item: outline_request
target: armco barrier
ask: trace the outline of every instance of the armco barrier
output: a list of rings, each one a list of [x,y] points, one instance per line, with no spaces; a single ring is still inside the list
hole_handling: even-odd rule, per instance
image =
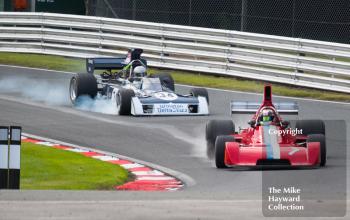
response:
[[[348,93],[350,92],[350,45],[335,43],[242,32],[146,22],[96,17],[42,13],[0,12],[0,51],[50,54],[77,57],[109,56],[124,55],[127,48],[139,47],[145,50],[144,56],[149,62],[150,66],[209,73],[261,80]]]

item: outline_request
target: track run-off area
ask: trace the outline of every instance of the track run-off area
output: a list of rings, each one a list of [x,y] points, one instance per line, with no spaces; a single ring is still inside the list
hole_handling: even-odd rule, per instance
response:
[[[266,177],[275,178],[278,183],[296,185],[307,194],[307,199],[318,200],[329,205],[328,213],[335,214],[342,211],[342,205],[336,205],[342,198],[346,201],[347,186],[348,146],[350,123],[350,104],[297,98],[273,97],[274,101],[297,101],[299,105],[299,119],[321,119],[325,121],[328,159],[326,168],[317,169],[280,169],[276,170],[216,169],[212,161],[206,158],[205,123],[211,119],[232,119],[236,125],[236,130],[247,126],[248,116],[230,116],[230,100],[260,102],[263,94],[258,94],[212,89],[208,89],[210,101],[210,116],[180,117],[128,117],[111,114],[108,103],[103,101],[90,104],[83,109],[73,109],[68,99],[69,81],[72,75],[68,73],[9,66],[0,66],[0,125],[21,125],[24,132],[137,159],[170,169],[185,183],[185,188],[175,192],[94,191],[0,191],[0,219],[37,219],[41,218],[82,219],[135,219],[143,218],[148,219],[232,219],[237,217],[241,219],[259,218],[263,216],[261,203],[263,182]],[[187,93],[190,87],[176,84],[176,90],[180,93]]]

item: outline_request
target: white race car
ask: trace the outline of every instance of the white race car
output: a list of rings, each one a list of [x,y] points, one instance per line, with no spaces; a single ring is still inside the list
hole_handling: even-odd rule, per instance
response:
[[[147,76],[145,71],[147,62],[143,59],[141,59],[142,49],[132,49],[128,51],[128,56],[124,58],[87,58],[87,69],[88,73],[79,73],[72,77],[70,83],[70,98],[73,104],[76,104],[80,97],[85,96],[89,96],[94,99],[98,94],[107,99],[111,99],[116,108],[116,112],[120,115],[133,115],[137,116],[148,115],[209,115],[209,109],[208,107],[209,99],[207,90],[203,88],[192,88],[187,95],[181,95],[174,92],[175,86],[171,75],[167,74],[158,74]],[[94,69],[99,69],[108,70],[99,75],[93,75]],[[113,73],[113,69],[122,69],[121,71]]]

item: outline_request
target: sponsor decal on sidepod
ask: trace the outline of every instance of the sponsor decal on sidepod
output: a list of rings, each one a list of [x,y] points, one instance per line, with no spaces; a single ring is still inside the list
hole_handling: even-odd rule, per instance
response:
[[[187,105],[183,104],[155,104],[155,106],[154,106],[158,114],[159,113],[187,113],[188,111]]]

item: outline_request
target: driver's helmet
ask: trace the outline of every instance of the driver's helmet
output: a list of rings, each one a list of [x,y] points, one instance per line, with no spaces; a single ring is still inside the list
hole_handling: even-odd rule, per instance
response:
[[[137,66],[136,68],[135,66],[133,73],[134,77],[142,77],[146,76],[146,68],[143,66]]]
[[[270,109],[264,109],[261,114],[261,118],[262,116],[261,121],[264,122],[272,122],[274,117],[274,114],[272,110]]]

